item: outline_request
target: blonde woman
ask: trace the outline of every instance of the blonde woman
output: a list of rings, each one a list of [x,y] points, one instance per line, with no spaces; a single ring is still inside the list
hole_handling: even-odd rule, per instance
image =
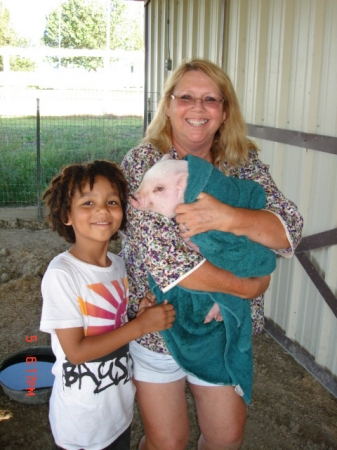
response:
[[[123,233],[123,256],[126,264],[130,285],[129,316],[131,320],[136,316],[140,299],[145,296],[148,289],[147,276],[148,271],[162,291],[166,292],[176,285],[188,289],[232,294],[251,301],[253,333],[261,332],[264,324],[263,307],[263,294],[269,285],[270,277],[243,279],[215,267],[201,256],[187,248],[182,238],[211,230],[218,230],[246,236],[286,257],[291,257],[301,238],[303,221],[295,205],[284,197],[273,181],[266,165],[259,160],[256,144],[246,137],[246,128],[232,83],[224,71],[209,61],[196,59],[182,63],[165,83],[164,92],[155,117],[149,126],[144,139],[139,146],[130,150],[121,164],[131,192],[136,191],[145,172],[166,153],[170,153],[172,158],[180,159],[189,154],[205,159],[231,177],[254,180],[264,188],[267,198],[266,210],[251,210],[233,207],[222,203],[206,193],[201,193],[195,203],[179,205],[176,209],[177,216],[175,220],[151,213],[138,211],[128,206],[127,229]],[[246,418],[246,405],[238,386],[233,386],[230,377],[224,385],[213,385],[183,371],[171,356],[160,333],[152,333],[142,337],[129,345],[134,363],[134,377],[145,433],[139,445],[139,450],[184,450],[189,440],[189,426],[184,384],[187,380],[195,400],[201,434],[198,445],[198,450],[239,449],[243,441]]]

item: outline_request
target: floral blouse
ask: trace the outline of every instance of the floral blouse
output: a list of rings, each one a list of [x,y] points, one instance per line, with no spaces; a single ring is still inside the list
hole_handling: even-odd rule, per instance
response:
[[[129,205],[127,211],[127,229],[122,234],[122,248],[121,255],[124,259],[129,279],[130,295],[128,309],[129,319],[134,318],[137,312],[139,302],[149,289],[147,278],[148,271],[161,289],[167,291],[204,262],[204,257],[190,249],[179,235],[179,229],[174,219],[170,219],[155,213],[136,210]],[[285,228],[291,247],[285,250],[274,250],[277,254],[287,257],[291,257],[300,241],[303,224],[303,220],[294,203],[284,197],[275,184],[269,172],[269,166],[262,163],[258,157],[257,151],[253,150],[250,154],[250,160],[246,165],[238,167],[226,165],[227,174],[236,178],[249,179],[261,184],[265,190],[267,199],[266,209],[279,217]],[[150,144],[145,144],[130,150],[126,155],[121,165],[125,176],[129,184],[130,192],[135,192],[141,183],[144,173],[164,155]],[[259,334],[264,328],[264,298],[261,296],[251,301],[251,310],[253,329],[253,334]],[[169,353],[162,336],[158,332],[142,336],[136,341],[150,350],[161,353]],[[172,147],[169,153],[175,159],[179,159],[176,150]]]

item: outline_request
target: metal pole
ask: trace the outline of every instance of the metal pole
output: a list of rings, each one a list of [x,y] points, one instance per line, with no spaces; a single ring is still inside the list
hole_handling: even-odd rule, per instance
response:
[[[147,127],[149,118],[147,114],[151,114],[150,109],[150,101],[148,102],[148,96],[152,95],[148,92],[149,84],[148,80],[149,72],[149,38],[148,23],[150,19],[149,14],[148,7],[148,3],[144,3],[144,45],[145,49],[144,68],[144,109],[143,132],[144,137]]]
[[[105,69],[105,73],[106,77],[108,75],[109,63],[110,42],[111,19],[111,15],[110,0],[107,0],[106,3],[106,51],[104,67]]]
[[[60,69],[61,63],[61,56],[60,52],[61,48],[61,0],[58,7],[58,46],[59,50],[58,63],[58,69]]]
[[[37,146],[37,210],[38,214],[37,218],[42,220],[42,215],[41,194],[41,175],[40,154],[40,101],[37,97],[37,134],[36,138]]]

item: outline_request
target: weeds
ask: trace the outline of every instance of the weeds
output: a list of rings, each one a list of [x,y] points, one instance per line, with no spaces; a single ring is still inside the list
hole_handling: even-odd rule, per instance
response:
[[[38,188],[38,171],[40,167],[40,192],[43,192],[50,181],[60,170],[65,165],[76,162],[84,162],[96,159],[107,159],[120,163],[127,151],[138,143],[142,138],[143,121],[142,117],[119,117],[108,115],[106,116],[78,116],[56,117],[42,117],[40,123],[40,166],[38,165],[38,142],[36,118],[29,117],[21,118],[1,118],[0,123],[0,206],[25,206],[37,204]]]

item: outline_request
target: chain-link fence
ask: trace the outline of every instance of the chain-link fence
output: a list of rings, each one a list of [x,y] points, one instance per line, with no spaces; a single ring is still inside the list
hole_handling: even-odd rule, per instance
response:
[[[42,193],[51,179],[64,165],[75,162],[82,162],[97,159],[109,159],[120,163],[126,152],[141,140],[143,132],[144,95],[142,91],[70,90],[9,90],[1,89],[0,94],[0,207],[33,206],[39,207]]]

